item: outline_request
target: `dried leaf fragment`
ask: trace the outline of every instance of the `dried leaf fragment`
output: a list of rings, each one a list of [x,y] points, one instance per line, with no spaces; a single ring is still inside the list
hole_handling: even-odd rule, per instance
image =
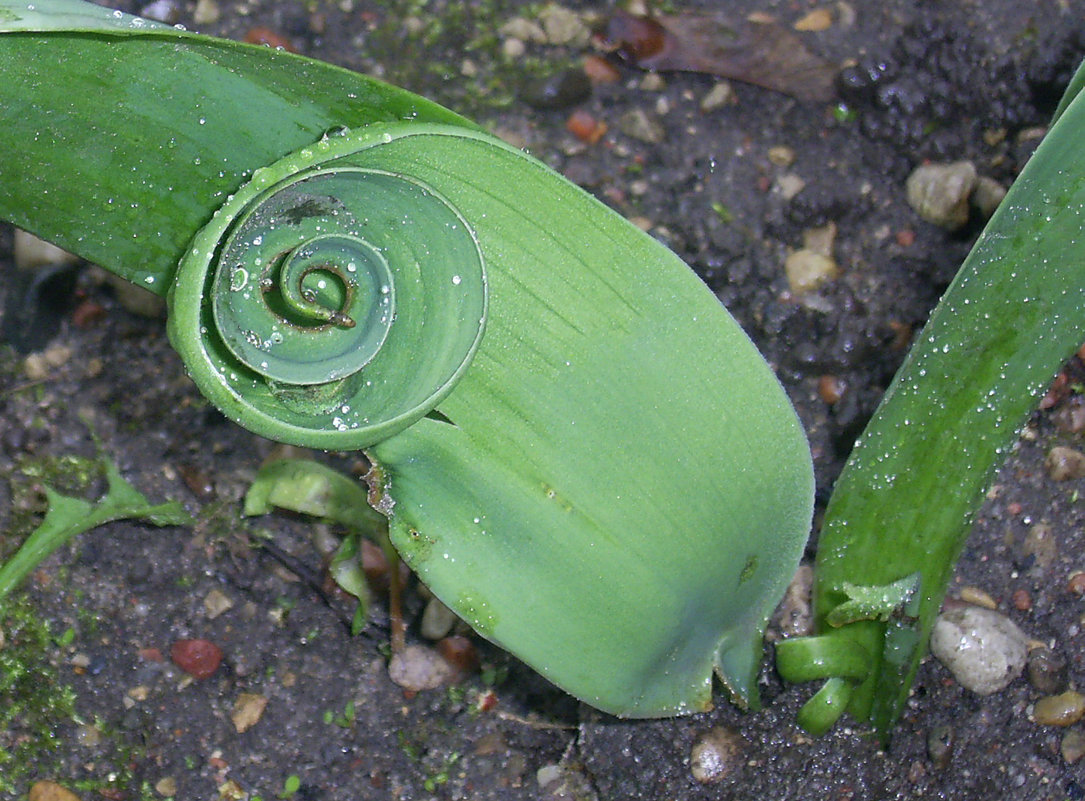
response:
[[[837,67],[809,50],[800,38],[777,24],[757,18],[726,19],[718,15],[687,14],[649,18],[618,11],[609,20],[605,34],[606,42],[635,66],[654,71],[670,70],[700,72],[743,81],[787,94],[803,101],[826,102],[834,97],[833,84]]]

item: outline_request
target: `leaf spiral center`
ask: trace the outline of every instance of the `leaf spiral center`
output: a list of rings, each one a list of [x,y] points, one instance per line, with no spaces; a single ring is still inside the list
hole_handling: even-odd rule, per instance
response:
[[[487,300],[485,270],[473,232],[457,211],[431,188],[407,175],[351,165],[348,141],[336,137],[334,158],[321,162],[322,148],[329,156],[332,145],[323,142],[258,171],[197,236],[179,268],[171,295],[170,335],[201,390],[232,419],[266,436],[300,445],[345,449],[370,445],[415,422],[448,393],[476,351],[484,327]]]

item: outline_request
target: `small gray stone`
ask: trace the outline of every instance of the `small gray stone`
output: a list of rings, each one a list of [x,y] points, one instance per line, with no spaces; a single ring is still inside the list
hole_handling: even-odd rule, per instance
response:
[[[1003,689],[1023,672],[1027,658],[1027,638],[1020,628],[1008,618],[998,612],[973,606],[964,606],[944,611],[935,621],[930,640],[930,651],[954,676],[964,688],[981,695],[988,695]]]
[[[619,118],[619,128],[625,135],[637,140],[652,144],[659,144],[665,139],[665,129],[658,118],[642,109],[637,108],[626,112]]]
[[[928,734],[927,745],[928,754],[934,767],[941,770],[947,767],[951,759],[955,740],[953,727],[946,725],[940,725],[931,729]]]
[[[910,205],[924,220],[949,230],[955,230],[963,226],[968,220],[970,195],[976,182],[977,174],[975,166],[970,161],[960,161],[948,164],[932,164],[919,166],[908,178],[906,184],[907,198]]]

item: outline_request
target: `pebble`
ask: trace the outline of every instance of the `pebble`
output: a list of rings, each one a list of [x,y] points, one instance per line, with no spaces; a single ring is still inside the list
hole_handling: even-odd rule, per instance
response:
[[[713,86],[703,97],[700,102],[700,107],[703,112],[708,112],[716,110],[734,102],[736,97],[732,85],[727,81],[720,81]]]
[[[597,801],[598,797],[584,773],[574,765],[547,764],[536,770],[536,780],[542,793],[541,798],[545,801],[571,801],[575,799],[585,801]]]
[[[1082,404],[1078,398],[1074,398],[1072,401],[1059,407],[1053,415],[1055,424],[1061,431],[1072,434],[1078,434],[1085,431],[1085,404]]]
[[[818,32],[827,30],[832,24],[832,12],[826,7],[813,9],[793,24],[793,30],[807,32]]]
[[[979,176],[976,181],[971,198],[971,202],[983,219],[989,219],[997,208],[1008,191],[998,181],[986,176]]]
[[[832,258],[805,248],[800,248],[787,256],[784,267],[790,289],[793,294],[799,296],[815,290],[824,284],[836,278],[840,272],[835,262]]]
[[[211,641],[204,639],[182,639],[173,643],[170,653],[171,660],[184,672],[197,679],[203,679],[212,675],[218,668],[221,663],[223,655],[221,649]]]
[[[608,127],[604,121],[598,120],[589,112],[583,109],[578,109],[572,113],[566,122],[566,129],[582,142],[586,144],[595,144],[606,134]]]
[[[262,26],[255,26],[247,31],[243,39],[246,43],[262,45],[289,52],[296,53],[297,50],[289,39],[278,32],[270,28]]]
[[[513,37],[509,37],[502,42],[501,49],[502,55],[509,60],[516,60],[522,58],[527,51],[527,47],[523,40]],[[477,73],[477,68],[474,63],[465,60],[461,69],[461,73],[468,77],[474,77]]]
[[[1066,732],[1063,736],[1060,748],[1061,755],[1067,764],[1074,764],[1082,759],[1085,754],[1085,733],[1079,730],[1075,729]]]
[[[954,676],[963,687],[980,695],[988,695],[1003,689],[1023,672],[1027,659],[1027,637],[1013,621],[998,612],[974,606],[963,606],[945,611],[935,621],[930,640],[930,651]]]
[[[584,60],[582,64],[582,68],[584,72],[594,84],[608,84],[615,83],[621,78],[621,74],[615,66],[601,56],[595,55],[588,55]]]
[[[214,619],[233,608],[234,603],[227,595],[217,588],[213,588],[205,597],[203,601],[204,611],[209,619]]]
[[[960,229],[967,221],[969,212],[969,198],[977,178],[975,165],[968,161],[960,161],[955,163],[922,165],[914,170],[907,180],[906,189],[908,202],[921,218],[931,223],[950,230]]]
[[[848,386],[845,380],[833,374],[824,374],[819,377],[818,386],[818,394],[822,401],[829,405],[834,405],[842,400],[847,391]]]
[[[576,48],[585,47],[589,42],[591,35],[591,31],[578,14],[567,8],[555,4],[551,4],[542,9],[538,14],[538,18],[546,37],[548,43],[554,45],[565,45]]]
[[[1068,684],[1068,664],[1065,657],[1045,647],[1031,649],[1028,655],[1027,662],[1027,673],[1030,684],[1037,690],[1046,695],[1053,695],[1066,691]]]
[[[1015,609],[1022,612],[1029,611],[1032,607],[1032,599],[1030,593],[1024,589],[1016,589],[1011,596],[1011,601]]]
[[[102,739],[100,730],[94,724],[86,723],[77,727],[76,732],[76,741],[80,746],[88,748],[94,748],[98,746]]]
[[[1085,695],[1072,690],[1068,690],[1060,694],[1045,696],[1036,702],[1033,709],[1033,720],[1038,724],[1042,725],[1063,727],[1073,725],[1085,717]]]
[[[439,640],[449,634],[458,619],[455,613],[435,597],[429,600],[423,612],[420,627],[420,634],[428,640]]]
[[[934,767],[940,770],[944,769],[948,766],[952,756],[955,739],[954,727],[947,725],[939,725],[930,730],[927,737],[927,747],[928,755]]]
[[[477,651],[469,638],[457,635],[443,638],[435,645],[439,654],[461,674],[468,674],[474,672],[479,666],[480,662]]]
[[[567,69],[528,84],[521,93],[522,99],[534,108],[551,110],[566,108],[586,100],[592,93],[592,82],[582,69]]]
[[[799,565],[785,594],[776,611],[775,617],[779,631],[784,637],[805,636],[813,633],[813,612],[812,608],[813,568],[808,565]]]
[[[177,4],[174,0],[152,0],[154,1],[144,6],[140,9],[139,16],[171,25],[176,24],[180,18],[180,10]]]
[[[692,748],[690,758],[690,767],[693,778],[699,782],[707,784],[721,781],[745,762],[744,755],[747,744],[741,735],[736,731],[727,727],[717,726],[699,735]]]
[[[642,109],[636,108],[623,113],[619,119],[618,126],[622,133],[631,138],[650,144],[659,144],[665,139],[665,130],[662,123],[657,117]]]
[[[1045,460],[1045,467],[1049,475],[1053,480],[1060,481],[1075,479],[1085,477],[1085,454],[1072,448],[1064,446],[1055,446],[1049,452]]]
[[[171,777],[164,777],[156,782],[154,786],[155,791],[160,795],[167,798],[175,796],[177,792],[177,782],[175,778]]]
[[[652,72],[644,75],[640,80],[637,87],[644,92],[661,92],[665,90],[667,86],[666,78],[659,73]]]
[[[221,15],[219,7],[216,0],[197,0],[193,15],[194,22],[198,25],[204,25],[211,24],[218,21]]]
[[[528,19],[517,17],[508,21],[501,26],[498,31],[501,36],[514,38],[523,41],[533,42],[538,44],[547,42],[547,35],[540,25]]]
[[[58,783],[45,780],[47,781],[37,781],[31,787],[28,794],[28,801],[80,801],[78,796]]]
[[[972,586],[965,586],[960,591],[959,596],[962,601],[977,606],[992,610],[997,609],[998,604],[990,594],[980,588]]]
[[[451,664],[433,649],[419,645],[409,645],[391,657],[388,669],[389,676],[394,683],[409,691],[418,691],[435,689],[452,680],[456,672]]]
[[[775,165],[783,167],[789,167],[794,163],[796,156],[795,151],[791,148],[787,146],[773,146],[768,149],[767,154],[769,161]]]
[[[20,269],[33,269],[44,266],[73,264],[78,261],[78,257],[21,229],[16,229],[14,233],[14,264]]]
[[[806,181],[800,176],[794,173],[789,172],[777,176],[773,184],[773,192],[777,194],[786,201],[790,201],[800,193],[806,186]]]
[[[1031,556],[1035,565],[1044,570],[1050,567],[1058,555],[1058,545],[1052,528],[1048,523],[1040,522],[1030,527],[1022,546],[1023,556]]]
[[[242,693],[238,696],[231,713],[231,719],[237,732],[241,733],[253,727],[260,719],[268,703],[267,697],[254,693]]]
[[[1085,571],[1078,570],[1071,573],[1068,578],[1066,588],[1069,593],[1080,596],[1085,595]]]

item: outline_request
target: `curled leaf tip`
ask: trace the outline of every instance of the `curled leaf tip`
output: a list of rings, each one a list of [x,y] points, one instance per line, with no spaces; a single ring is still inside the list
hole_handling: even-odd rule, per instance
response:
[[[232,419],[265,436],[298,445],[343,449],[364,448],[414,423],[451,390],[473,356],[481,338],[486,316],[486,277],[481,254],[469,224],[435,190],[404,174],[356,167],[351,160],[355,153],[390,142],[405,131],[393,124],[323,139],[265,168],[236,193],[195,238],[179,269],[171,294],[171,335],[199,388]]]

